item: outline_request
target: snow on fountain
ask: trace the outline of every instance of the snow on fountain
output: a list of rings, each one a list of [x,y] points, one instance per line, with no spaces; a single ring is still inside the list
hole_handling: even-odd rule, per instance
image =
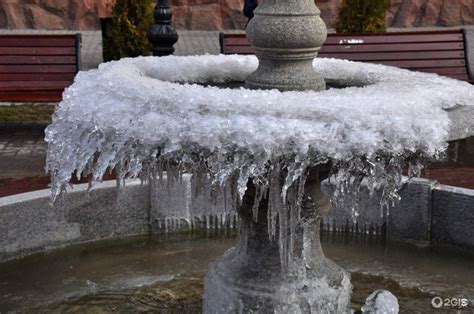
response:
[[[154,180],[166,170],[169,178],[179,178],[181,173],[193,173],[195,185],[209,185],[230,190],[232,200],[227,208],[222,209],[223,217],[236,211],[246,191],[249,178],[256,189],[253,211],[254,220],[259,216],[259,202],[268,194],[267,228],[270,241],[278,238],[281,268],[295,267],[290,256],[296,248],[294,242],[296,222],[304,220],[301,216],[305,183],[309,170],[319,165],[330,163],[336,184],[333,202],[349,199],[353,213],[357,216],[357,195],[362,178],[367,178],[370,189],[383,188],[381,207],[386,208],[397,200],[404,164],[408,160],[411,174],[418,174],[423,160],[441,158],[446,148],[450,124],[446,109],[461,105],[474,105],[474,88],[466,83],[447,78],[384,66],[329,59],[316,59],[313,65],[326,81],[346,88],[312,92],[220,88],[202,85],[241,82],[258,67],[254,56],[209,56],[179,57],[171,56],[160,58],[143,57],[102,64],[99,69],[79,73],[73,85],[66,90],[45,135],[48,146],[47,169],[52,174],[52,194],[54,198],[67,188],[71,173],[92,175],[91,183],[99,181],[108,169],[116,169],[119,183],[125,177],[141,177]],[[326,281],[308,281],[309,291],[320,291],[320,295],[307,296],[308,300],[315,297],[334,299],[330,294],[342,295],[346,301],[350,292],[350,282],[339,278],[342,284],[334,292],[328,287],[317,290],[317,285],[328,286]],[[296,295],[293,290],[283,293],[288,305]],[[345,309],[344,305],[331,304],[326,305]],[[301,249],[304,262],[305,243]],[[279,184],[283,174],[284,184]]]
[[[404,160],[409,160],[416,167],[421,158],[438,158],[446,148],[450,121],[444,110],[459,105],[474,105],[474,90],[469,84],[435,75],[413,72],[390,67],[327,59],[316,59],[314,65],[327,81],[352,87],[315,92],[286,92],[206,87],[192,83],[208,84],[241,81],[258,66],[256,57],[231,56],[163,57],[162,58],[143,57],[102,64],[99,69],[79,73],[73,85],[64,92],[64,100],[57,106],[52,125],[46,129],[46,140],[49,144],[47,166],[52,175],[52,193],[55,197],[67,187],[71,174],[93,174],[92,182],[100,181],[107,169],[118,168],[120,177],[136,177],[143,171],[160,170],[165,164],[186,172],[206,171],[210,174],[214,184],[225,185],[231,179],[236,179],[240,198],[244,194],[248,178],[252,178],[258,186],[266,186],[273,170],[288,169],[287,180],[282,192],[283,198],[288,188],[303,175],[306,168],[330,161],[334,164],[341,182],[348,183],[360,174],[370,178],[373,187],[384,184],[386,190],[384,203],[395,199]]]

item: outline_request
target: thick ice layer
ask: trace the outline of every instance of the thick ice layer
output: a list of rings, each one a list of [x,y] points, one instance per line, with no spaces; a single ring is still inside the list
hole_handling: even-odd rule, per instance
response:
[[[435,157],[446,148],[450,120],[443,109],[459,105],[474,105],[474,88],[466,83],[430,74],[417,73],[390,67],[327,59],[316,59],[314,66],[326,79],[341,85],[363,86],[317,92],[287,92],[205,87],[193,83],[222,83],[242,80],[257,67],[257,59],[252,56],[222,56],[173,57],[143,57],[102,64],[99,69],[79,73],[73,85],[65,91],[63,100],[57,107],[52,124],[45,130],[48,144],[47,170],[52,174],[52,195],[56,195],[67,186],[71,173],[93,173],[93,181],[99,180],[107,169],[120,168],[120,176],[138,176],[142,170],[158,173],[169,166],[188,172],[209,173],[214,183],[235,185],[235,189],[242,197],[249,177],[253,179],[258,187],[267,187],[271,176],[280,172],[286,175],[281,201],[274,192],[269,191],[274,204],[281,202],[285,208],[288,188],[307,172],[308,167],[331,161],[338,172],[338,194],[356,194],[361,177],[366,176],[374,187],[382,184],[386,186],[382,203],[386,205],[397,198],[396,189],[400,183],[400,172],[405,159],[413,160],[416,171],[418,157]],[[269,213],[269,221],[276,221],[277,214]]]

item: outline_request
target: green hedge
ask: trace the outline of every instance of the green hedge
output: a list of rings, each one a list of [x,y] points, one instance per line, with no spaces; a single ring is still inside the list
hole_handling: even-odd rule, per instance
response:
[[[153,22],[153,10],[154,6],[152,0],[117,0],[112,10],[112,17],[111,21],[107,26],[107,34],[103,41],[104,57],[104,61],[117,60],[124,57],[133,57],[150,54],[150,44],[147,37],[147,33]]]
[[[385,20],[385,16],[388,4],[388,0],[344,0],[339,15],[339,19],[336,27],[337,33],[365,33],[384,32],[386,31]]]

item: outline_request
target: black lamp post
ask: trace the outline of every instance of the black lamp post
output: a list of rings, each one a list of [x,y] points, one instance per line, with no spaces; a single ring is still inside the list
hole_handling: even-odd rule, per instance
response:
[[[178,35],[175,28],[171,23],[172,15],[172,11],[170,6],[168,0],[159,0],[154,10],[154,17],[155,23],[151,27],[148,33],[148,38],[152,45],[153,56],[164,56],[168,55],[173,54],[175,50],[173,46],[178,40]]]

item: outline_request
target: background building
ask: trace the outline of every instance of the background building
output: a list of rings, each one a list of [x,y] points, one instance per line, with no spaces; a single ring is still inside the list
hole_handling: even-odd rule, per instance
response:
[[[100,28],[99,18],[106,17],[109,13],[114,0],[1,0],[0,5],[0,28],[19,29],[25,28],[40,29],[68,29],[87,30]],[[457,26],[474,24],[474,0],[389,0],[386,18],[387,27]],[[169,0],[174,9],[174,21],[178,29],[203,30],[243,29],[247,19],[242,15],[241,11],[243,0]],[[333,27],[337,19],[339,6],[342,0],[315,0],[322,12],[322,16],[329,27]]]

